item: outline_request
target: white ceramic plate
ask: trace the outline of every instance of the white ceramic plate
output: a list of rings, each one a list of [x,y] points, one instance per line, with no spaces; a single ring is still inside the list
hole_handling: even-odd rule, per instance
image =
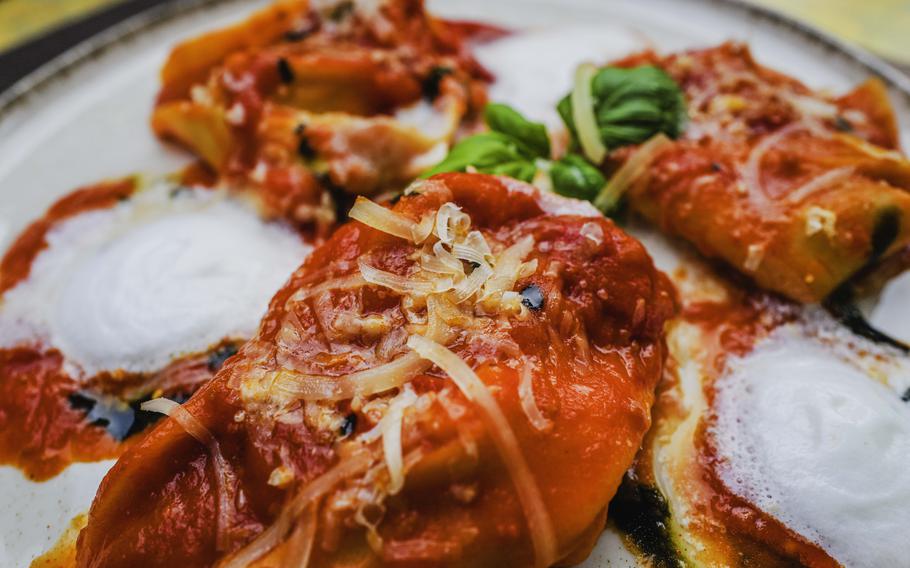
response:
[[[187,155],[161,145],[151,134],[147,122],[157,86],[158,68],[175,42],[241,18],[265,1],[174,2],[160,10],[141,15],[77,47],[0,95],[0,250],[5,249],[11,238],[55,199],[81,184],[133,172],[166,173],[189,161]],[[580,60],[606,60],[645,46],[666,50],[712,45],[731,38],[748,42],[760,61],[797,77],[813,87],[844,91],[875,73],[886,79],[901,123],[904,144],[910,143],[910,80],[868,54],[852,50],[816,32],[785,19],[738,2],[715,0],[430,0],[430,8],[441,15],[485,21],[528,31],[534,35],[507,40],[519,43],[506,53],[500,45],[481,49],[480,56],[504,78],[493,90],[493,97],[511,102],[535,118],[553,123],[552,103],[569,88],[571,71]],[[74,465],[53,480],[38,484],[26,481],[16,468],[0,467],[0,567],[23,566],[53,545],[72,517],[86,510],[110,462]],[[607,532],[585,566],[635,566],[635,562],[614,534]]]

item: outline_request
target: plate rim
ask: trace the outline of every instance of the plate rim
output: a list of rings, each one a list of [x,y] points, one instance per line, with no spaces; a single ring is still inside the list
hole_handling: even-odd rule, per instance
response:
[[[242,0],[166,0],[159,4],[145,9],[72,44],[59,54],[33,68],[0,93],[0,121],[38,92],[51,88],[56,81],[88,64],[119,44],[150,30],[215,4],[238,3]],[[784,28],[809,41],[837,53],[882,79],[892,89],[896,91],[910,104],[910,76],[878,56],[865,49],[842,40],[816,26],[768,7],[756,4],[748,0],[689,0],[709,4],[721,5],[740,12],[748,17],[762,20],[774,26]]]

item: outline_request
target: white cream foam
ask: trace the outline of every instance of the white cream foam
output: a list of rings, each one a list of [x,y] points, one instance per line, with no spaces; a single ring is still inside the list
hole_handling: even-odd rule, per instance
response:
[[[495,74],[496,80],[489,91],[490,101],[508,103],[532,120],[543,122],[552,128],[561,127],[561,121],[556,111],[557,102],[571,91],[575,67],[582,62],[604,63],[646,47],[644,39],[626,30],[611,28],[605,31],[604,26],[568,26],[536,31],[521,32],[476,48],[475,53],[479,61]]]
[[[890,281],[883,290],[879,300],[872,312],[870,319],[871,325],[896,338],[910,343],[910,300],[910,271],[907,271]]]
[[[910,519],[910,408],[894,391],[867,376],[861,369],[789,327],[778,332],[753,352],[735,363],[719,383],[714,407],[717,417],[711,432],[724,463],[720,475],[730,489],[819,546],[847,567],[910,566],[910,558],[906,551],[906,532]]]
[[[40,342],[61,349],[70,372],[86,378],[102,371],[150,372],[160,369],[179,356],[204,350],[225,338],[245,338],[252,335],[271,297],[311,250],[294,231],[280,224],[263,222],[252,206],[219,192],[197,189],[171,194],[172,186],[161,184],[141,191],[137,196],[110,209],[86,213],[62,223],[48,235],[49,247],[36,258],[30,276],[5,295],[0,313],[0,345]]]

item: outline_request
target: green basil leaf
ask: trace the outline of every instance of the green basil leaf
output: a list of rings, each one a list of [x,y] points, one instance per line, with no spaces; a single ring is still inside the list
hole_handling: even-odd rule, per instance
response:
[[[428,177],[443,172],[466,171],[469,166],[481,172],[509,175],[513,172],[518,173],[522,177],[512,176],[525,181],[530,181],[535,174],[534,158],[524,147],[509,136],[499,132],[486,132],[466,138],[456,144],[443,161],[425,173],[421,177]]]
[[[508,176],[528,183],[532,182],[537,172],[537,168],[534,162],[526,161],[517,161],[513,162],[503,163],[493,167],[479,170],[485,173]]]
[[[595,101],[595,115],[602,142],[610,149],[642,142],[661,132],[672,138],[678,137],[684,128],[687,110],[683,92],[673,79],[662,70],[653,66],[641,66],[633,68],[606,67],[598,72],[592,81],[592,91]],[[573,143],[576,135],[572,109],[571,96],[567,95],[557,104],[557,110],[573,136]]]
[[[550,169],[550,175],[553,188],[556,193],[569,197],[588,200],[594,199],[606,183],[606,179],[598,169],[583,157],[577,154],[568,154],[561,159],[553,163]]]
[[[550,158],[550,142],[546,128],[543,124],[529,121],[508,105],[497,103],[492,103],[485,106],[484,117],[487,124],[492,131],[506,134],[522,144],[537,157]]]

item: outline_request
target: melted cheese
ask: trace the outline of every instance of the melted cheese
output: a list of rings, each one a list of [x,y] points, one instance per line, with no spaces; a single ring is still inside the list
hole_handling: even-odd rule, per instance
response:
[[[722,480],[730,489],[820,547],[845,566],[908,566],[905,531],[910,521],[910,419],[910,408],[891,390],[814,341],[786,329],[731,366],[731,370],[719,383],[715,402],[716,422],[710,433],[723,460],[720,470]]]
[[[171,196],[171,187],[164,184],[141,191],[135,198],[105,210],[86,213],[59,224],[48,235],[48,247],[35,259],[30,276],[5,295],[0,317],[0,345],[38,342],[61,349],[70,371],[77,377],[88,377],[103,371],[151,372],[161,369],[176,357],[204,350],[226,338],[247,338],[254,332],[271,296],[310,250],[290,228],[264,222],[251,207],[210,190],[186,190]]]

